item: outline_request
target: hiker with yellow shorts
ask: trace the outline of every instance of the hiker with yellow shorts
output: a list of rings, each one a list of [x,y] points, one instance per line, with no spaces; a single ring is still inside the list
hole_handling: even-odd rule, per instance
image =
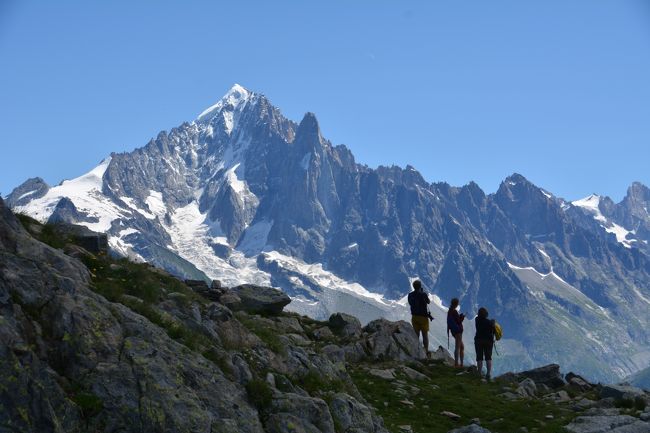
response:
[[[429,328],[429,321],[434,319],[428,311],[428,304],[430,304],[430,300],[427,293],[423,290],[422,285],[420,280],[414,280],[412,284],[413,290],[408,296],[408,302],[410,306],[412,318],[411,321],[413,327],[419,340],[420,332],[422,336],[423,343],[427,358],[430,357],[428,336]]]

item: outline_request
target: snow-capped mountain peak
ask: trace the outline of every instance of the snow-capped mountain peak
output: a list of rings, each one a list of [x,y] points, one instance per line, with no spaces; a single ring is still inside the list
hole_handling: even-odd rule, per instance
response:
[[[241,111],[244,106],[253,98],[255,94],[242,86],[238,84],[234,84],[222,98],[215,104],[209,107],[199,114],[197,117],[197,122],[209,122],[220,114],[223,114],[226,121],[226,129],[232,130],[232,113]],[[226,113],[230,113],[230,119],[228,119],[228,115]]]
[[[592,213],[596,216],[596,219],[602,219],[604,222],[605,218],[602,215],[599,208],[602,197],[597,194],[591,194],[590,196],[571,202],[572,205],[580,207]]]

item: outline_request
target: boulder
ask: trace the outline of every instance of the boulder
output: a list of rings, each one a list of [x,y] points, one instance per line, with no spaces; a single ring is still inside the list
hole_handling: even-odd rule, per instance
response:
[[[242,300],[237,294],[230,290],[226,290],[225,292],[220,295],[218,301],[231,310],[238,311],[242,309]]]
[[[570,372],[565,375],[565,379],[569,386],[575,390],[580,392],[584,392],[588,391],[593,388],[594,385],[590,383],[585,379],[583,377],[572,372]]]
[[[64,222],[56,222],[50,226],[59,237],[71,239],[73,243],[78,245],[93,254],[104,254],[108,252],[108,242],[107,235],[104,233],[95,232],[84,226],[66,223]]]
[[[587,382],[583,379],[579,377],[574,377],[570,379],[568,383],[570,387],[581,392],[585,392],[590,390],[591,388],[592,390],[592,385]]]
[[[436,361],[441,361],[445,364],[449,366],[454,366],[454,359],[452,355],[442,346],[438,346],[437,350],[430,353],[430,359]]]
[[[310,425],[316,427],[318,432],[327,433],[335,433],[334,423],[327,404],[324,400],[291,393],[277,393],[273,398],[270,410],[273,413],[284,413],[299,417],[306,426]],[[284,432],[292,430],[290,430],[278,430]]]
[[[357,342],[347,345],[342,348],[345,358],[346,362],[356,363],[362,360],[368,356],[365,348],[366,346],[365,342],[357,341]]]
[[[324,346],[321,351],[331,362],[336,363],[343,363],[346,359],[344,350],[340,347],[331,343],[330,345]]]
[[[631,386],[623,385],[604,385],[601,387],[600,396],[602,398],[627,399],[633,400],[638,397],[642,398],[645,397],[645,393],[642,389]]]
[[[526,378],[520,383],[516,391],[516,393],[522,397],[527,398],[534,398],[537,392],[537,388],[535,383],[531,378]]]
[[[304,334],[305,332],[298,319],[294,317],[273,317],[274,326],[279,332],[283,333],[287,333]]]
[[[394,370],[392,369],[370,369],[368,374],[387,380],[393,380],[395,379]]]
[[[570,372],[565,375],[565,380],[568,384],[573,378],[577,378],[593,386],[593,384],[589,383],[585,378],[579,375],[572,372]]]
[[[207,310],[207,316],[212,320],[219,322],[224,322],[231,319],[233,314],[229,308],[224,305],[215,302],[208,305]]]
[[[500,376],[496,379],[508,382],[520,382],[527,378],[531,379],[535,382],[536,386],[545,385],[552,389],[556,389],[565,385],[565,382],[560,373],[560,367],[556,364],[551,364],[531,370],[515,373],[510,372]]]
[[[366,353],[366,357],[373,361],[377,361],[398,360],[405,361],[424,358],[425,354],[423,349],[411,325],[404,321],[392,322],[385,319],[378,319],[369,323],[364,329],[367,336],[363,337],[360,343]]]
[[[334,338],[334,335],[329,327],[324,326],[324,327],[317,328],[317,329],[313,331],[313,337],[317,340],[326,340]]]
[[[440,412],[440,415],[445,416],[455,421],[460,420],[461,418],[461,416],[453,412],[447,411],[444,411]]]
[[[333,329],[336,334],[346,338],[353,338],[361,336],[362,329],[360,321],[356,317],[343,313],[333,313],[329,319],[329,326]]]
[[[409,379],[419,381],[425,381],[429,379],[427,376],[419,372],[418,371],[406,366],[401,366],[400,369]]]
[[[250,284],[244,284],[239,286],[233,287],[230,291],[239,297],[240,302],[234,304],[233,309],[240,309],[253,314],[278,314],[282,312],[283,308],[291,302],[291,299],[282,291],[274,288],[254,285]]]
[[[560,391],[553,393],[545,395],[543,399],[548,400],[555,402],[553,403],[560,403],[567,402],[571,400],[571,398],[567,392],[563,390],[560,390]]]
[[[186,285],[196,292],[200,294],[208,293],[209,287],[205,280],[196,280],[188,279],[184,281]]]
[[[332,399],[330,403],[330,411],[335,423],[341,431],[345,432],[350,431],[366,432],[370,433],[386,431],[384,430],[381,420],[373,416],[371,409],[361,403],[353,397],[344,393],[338,393]]]
[[[650,432],[650,424],[632,416],[616,414],[609,416],[600,415],[594,416],[580,416],[575,419],[568,425],[564,428],[569,432],[574,433],[646,433]]]

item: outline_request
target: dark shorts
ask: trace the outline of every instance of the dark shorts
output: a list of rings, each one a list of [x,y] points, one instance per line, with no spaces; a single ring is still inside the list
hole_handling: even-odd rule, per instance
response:
[[[428,333],[429,331],[429,322],[428,317],[423,316],[419,316],[413,315],[412,318],[412,325],[416,333],[419,334],[420,332],[424,333]]]
[[[489,340],[475,340],[474,345],[475,343],[476,359],[478,361],[483,361],[484,359],[487,361],[491,361],[492,359],[493,341]]]

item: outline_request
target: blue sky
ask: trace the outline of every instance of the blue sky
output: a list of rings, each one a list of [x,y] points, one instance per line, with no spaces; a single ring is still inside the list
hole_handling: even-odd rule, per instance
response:
[[[462,185],[472,180],[491,193],[507,175],[518,172],[563,198],[574,199],[596,192],[620,200],[632,180],[650,184],[650,3],[644,0],[578,1],[338,1],[316,2],[292,1],[183,2],[155,1],[0,1],[0,189],[4,196],[28,177],[41,176],[50,184],[85,173],[111,152],[128,151],[145,144],[151,137],[193,118],[236,83],[267,95],[289,118],[299,121],[307,110],[316,113],[324,135],[335,144],[346,143],[360,162],[371,166],[396,164],[416,166],[427,180]]]

